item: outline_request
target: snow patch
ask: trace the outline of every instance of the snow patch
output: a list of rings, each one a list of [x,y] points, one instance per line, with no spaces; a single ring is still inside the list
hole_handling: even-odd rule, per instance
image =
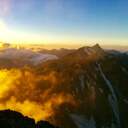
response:
[[[108,99],[111,106],[116,120],[117,126],[117,128],[119,127],[120,128],[120,120],[119,113],[118,102],[115,92],[111,83],[107,78],[103,72],[101,67],[99,63],[98,66],[100,73],[107,85],[111,93],[112,94],[108,96]]]
[[[119,109],[117,104],[113,98],[112,95],[109,95],[108,98],[110,104],[113,110],[113,112],[116,118],[118,125],[116,125],[120,128],[120,122],[119,113]],[[113,127],[112,126],[112,128],[113,128]]]
[[[103,93],[104,92],[102,88],[99,88],[100,93]]]
[[[96,124],[94,118],[92,117],[89,119],[85,119],[85,117],[81,115],[72,114],[70,115],[74,122],[77,126],[79,128],[96,128]]]
[[[126,68],[122,67],[122,71],[126,73],[127,75],[128,73],[128,72]]]
[[[93,49],[89,47],[86,47],[84,50],[87,55],[90,55],[95,53],[97,52]]]
[[[127,104],[128,104],[128,100],[126,99],[122,100]]]
[[[84,80],[84,76],[82,74],[79,78],[81,83],[81,85],[82,91],[85,87]]]
[[[88,88],[90,88],[90,83],[87,81],[86,83]]]

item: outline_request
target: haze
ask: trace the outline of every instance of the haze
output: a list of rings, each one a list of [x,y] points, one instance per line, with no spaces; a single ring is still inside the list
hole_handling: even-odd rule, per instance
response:
[[[47,45],[51,44],[52,45],[56,44],[56,46],[65,46],[70,44],[70,47],[84,45],[92,45],[96,43],[103,45],[121,45],[126,46],[128,43],[128,39],[127,35],[128,31],[128,7],[127,9],[128,4],[128,0],[97,0],[58,0],[21,0],[1,0],[0,3],[0,41],[3,42],[22,44],[40,44]]]

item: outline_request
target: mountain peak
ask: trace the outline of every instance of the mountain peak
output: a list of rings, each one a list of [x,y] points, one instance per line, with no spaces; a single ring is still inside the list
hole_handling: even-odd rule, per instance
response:
[[[97,49],[102,49],[98,43],[93,46],[92,47],[92,48]]]
[[[84,51],[84,53],[86,53],[88,55],[96,54],[100,55],[101,53],[101,56],[104,52],[104,51],[100,46],[99,44],[95,44],[95,45],[91,47],[87,46],[80,48],[79,51]]]
[[[92,46],[92,49],[96,51],[96,52],[102,54],[100,53],[104,53],[104,51],[99,44],[94,44],[96,45]]]

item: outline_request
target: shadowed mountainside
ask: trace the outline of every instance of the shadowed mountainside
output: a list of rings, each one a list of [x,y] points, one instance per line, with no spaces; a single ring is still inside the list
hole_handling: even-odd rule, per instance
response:
[[[22,115],[23,114],[14,111],[8,110],[3,110],[5,111],[0,111],[0,127],[3,128],[58,128],[56,127],[55,127],[48,122],[46,121],[40,121],[36,123],[35,124],[35,120]]]

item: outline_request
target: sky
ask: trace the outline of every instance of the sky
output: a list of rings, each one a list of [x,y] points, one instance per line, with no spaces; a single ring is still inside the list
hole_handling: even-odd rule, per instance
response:
[[[12,43],[29,43],[52,44],[71,44],[69,45],[89,43],[87,44],[99,43],[105,45],[128,45],[128,5],[128,0],[0,0],[0,41]]]

